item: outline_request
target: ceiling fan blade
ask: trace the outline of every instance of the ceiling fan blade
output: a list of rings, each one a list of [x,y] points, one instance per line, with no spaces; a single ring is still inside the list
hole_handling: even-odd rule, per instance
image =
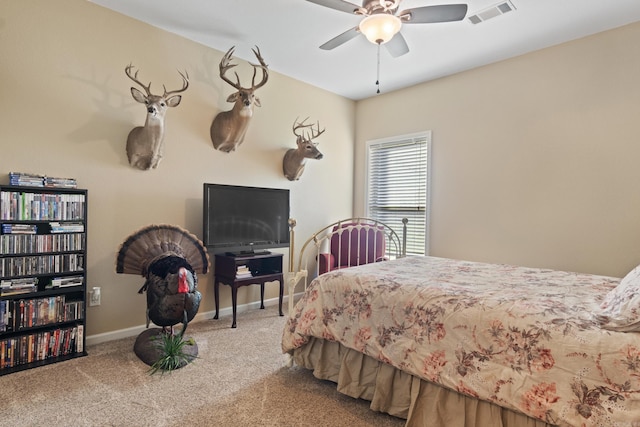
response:
[[[360,34],[358,27],[354,27],[337,36],[320,46],[321,49],[326,50],[330,50],[335,48],[341,45],[354,38]]]
[[[409,52],[409,48],[404,37],[403,37],[401,33],[397,33],[390,41],[384,44],[387,50],[392,57],[398,57],[403,55]]]
[[[360,8],[360,6],[341,0],[306,0],[309,2],[313,3],[333,9],[349,13],[354,13],[355,10]]]
[[[410,24],[417,23],[433,23],[459,21],[464,19],[468,8],[466,4],[452,4],[450,5],[445,5],[427,6],[411,9],[403,10],[399,15],[402,19],[404,23]]]

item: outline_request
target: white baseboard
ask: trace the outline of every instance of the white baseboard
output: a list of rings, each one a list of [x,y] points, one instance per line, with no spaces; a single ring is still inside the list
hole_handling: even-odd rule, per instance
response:
[[[86,346],[89,346],[105,342],[138,335],[146,329],[145,325],[138,326],[92,335],[86,337]],[[190,323],[194,323],[213,319],[216,311],[210,311],[206,312],[199,312]],[[260,301],[253,302],[237,306],[237,314],[254,309],[259,309],[260,305]],[[219,317],[232,315],[232,307],[226,307],[219,310]],[[276,297],[264,301],[265,307],[277,305],[280,298]],[[283,311],[286,315],[288,304],[288,296],[285,294],[283,301]],[[293,299],[297,299],[298,294],[295,294]]]

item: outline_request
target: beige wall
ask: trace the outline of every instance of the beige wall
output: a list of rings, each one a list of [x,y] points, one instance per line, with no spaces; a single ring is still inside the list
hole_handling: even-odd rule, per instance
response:
[[[102,286],[102,306],[87,308],[88,336],[142,325],[145,321],[146,298],[136,293],[144,281],[141,277],[115,274],[115,254],[124,239],[139,228],[154,223],[177,224],[202,237],[202,184],[206,182],[291,189],[291,215],[298,220],[297,235],[300,239],[329,222],[351,215],[355,102],[288,78],[272,70],[268,84],[258,91],[261,102],[243,145],[235,153],[227,154],[214,150],[209,138],[210,123],[216,113],[232,106],[224,101],[233,90],[218,78],[219,52],[133,20],[83,0],[0,0],[0,49],[2,53],[0,111],[0,182],[6,183],[10,170],[76,178],[80,187],[89,189],[88,264],[88,286]],[[187,70],[192,81],[179,106],[167,112],[166,155],[157,170],[142,171],[129,167],[124,146],[130,128],[144,124],[145,108],[132,99],[129,90],[132,84],[123,71],[130,62],[140,69],[140,80],[153,82],[151,92],[180,87],[181,81],[176,69]],[[290,128],[296,116],[317,118],[327,130],[318,140],[325,157],[320,161],[310,161],[300,182],[290,182],[282,175],[281,164],[285,150],[296,145]],[[212,273],[199,277],[204,302],[199,312],[213,311]],[[259,300],[258,285],[239,290],[239,305]],[[221,308],[230,307],[230,292],[227,286],[221,288]],[[236,53],[250,56],[250,48],[259,41],[237,47]],[[252,76],[240,60],[239,74],[245,81]],[[277,297],[277,284],[267,285],[267,298]],[[309,203],[310,195],[324,204]],[[263,57],[269,62],[269,52],[262,48]]]
[[[627,26],[407,89],[361,101],[357,104],[354,209],[356,214],[364,213],[363,190],[366,141],[401,134],[432,130],[432,214],[430,244],[432,255],[482,261],[509,263],[617,276],[622,276],[640,262],[640,142],[637,123],[640,116],[640,54],[640,22]]]
[[[236,153],[224,154],[213,149],[207,132],[214,114],[231,106],[224,101],[231,91],[216,75],[221,53],[117,14],[82,0],[0,0],[0,49],[2,53],[0,111],[0,176],[17,171],[76,177],[80,186],[90,191],[88,268],[89,286],[102,286],[102,306],[88,308],[88,336],[143,325],[145,297],[136,293],[143,278],[114,273],[117,248],[131,232],[154,222],[180,225],[201,236],[202,182],[291,188],[292,216],[298,219],[297,244],[317,228],[338,219],[363,212],[364,145],[367,140],[427,130],[433,130],[431,255],[555,268],[620,276],[640,262],[640,189],[639,146],[635,124],[640,114],[640,55],[635,54],[640,43],[640,24],[635,24],[397,92],[384,94],[356,103],[273,72],[267,85],[258,92],[263,106],[257,110],[245,142]],[[124,67],[131,62],[139,68],[141,79],[153,82],[153,89],[181,84],[176,69],[188,70],[192,82],[180,106],[167,112],[166,156],[157,170],[142,172],[128,166],[124,144],[130,128],[144,123],[144,109],[131,98]],[[320,140],[325,159],[309,163],[301,181],[292,183],[282,177],[281,160],[285,150],[294,144],[290,125],[296,117],[309,115],[328,129]],[[212,273],[199,279],[204,298],[201,313],[213,310]],[[240,289],[239,304],[259,300],[258,286]],[[229,289],[221,288],[222,308],[230,305]],[[257,40],[236,49],[246,53]],[[267,298],[276,296],[276,286],[269,286]]]

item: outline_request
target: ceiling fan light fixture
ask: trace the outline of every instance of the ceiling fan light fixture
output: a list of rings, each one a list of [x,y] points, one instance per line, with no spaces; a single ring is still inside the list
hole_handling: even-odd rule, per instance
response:
[[[380,5],[385,11],[394,10],[398,8],[399,6],[400,0],[379,0]]]
[[[385,13],[383,13],[366,16],[359,24],[359,29],[371,43],[378,44],[383,44],[391,40],[395,34],[400,31],[402,24],[401,19],[394,15]]]

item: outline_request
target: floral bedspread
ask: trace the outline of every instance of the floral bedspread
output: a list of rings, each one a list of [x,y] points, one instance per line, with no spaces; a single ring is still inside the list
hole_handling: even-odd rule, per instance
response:
[[[542,269],[452,260],[433,257],[409,257],[401,259],[335,271],[322,275],[312,281],[287,322],[282,339],[282,352],[290,352],[306,343],[311,336],[338,342],[419,377],[468,395],[519,411],[552,424],[580,427],[640,427],[640,334],[608,331],[599,328],[592,318],[601,300],[621,280],[616,278]]]

